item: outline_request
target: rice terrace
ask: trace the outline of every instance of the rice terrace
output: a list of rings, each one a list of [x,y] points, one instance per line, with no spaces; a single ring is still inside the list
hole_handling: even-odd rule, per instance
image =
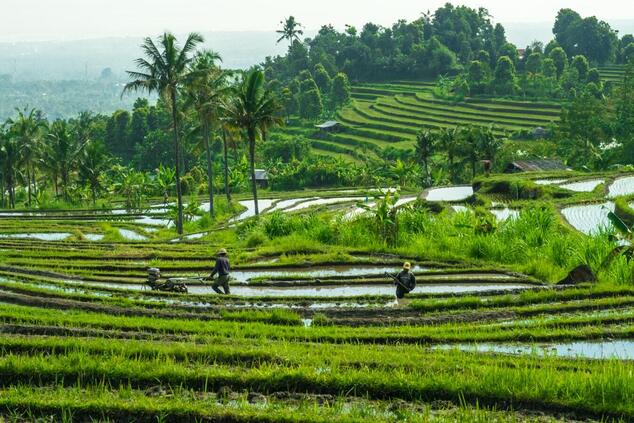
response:
[[[336,16],[320,16],[319,24],[290,16],[272,21],[278,28],[249,38],[236,30],[226,45],[199,32],[171,32],[141,25],[152,36],[134,39],[132,51],[121,38],[110,52],[88,39],[72,45],[96,63],[106,56],[114,65],[93,70],[87,62],[62,55],[53,66],[41,48],[57,44],[0,43],[0,119],[0,422],[634,422],[634,46],[633,25],[616,28],[607,22],[613,1],[595,7],[593,14],[564,8],[547,17],[552,32],[533,34],[529,45],[516,44],[494,13],[506,8],[491,0],[478,9],[450,3],[388,23],[367,9],[363,24],[340,26]],[[181,15],[163,16],[159,0],[148,14],[169,27]],[[620,3],[617,17],[632,18],[634,7]],[[209,12],[203,2],[190,1],[194,15]],[[248,62],[234,65],[238,51],[247,47]],[[62,69],[69,75],[59,80],[44,74]],[[83,12],[77,4],[77,16],[66,23],[70,32]],[[62,0],[59,9],[72,15],[70,2]],[[17,2],[6,11],[23,17]],[[341,6],[342,19],[350,19],[347,4]],[[376,8],[355,1],[355,10]],[[126,57],[120,69],[114,56]]]

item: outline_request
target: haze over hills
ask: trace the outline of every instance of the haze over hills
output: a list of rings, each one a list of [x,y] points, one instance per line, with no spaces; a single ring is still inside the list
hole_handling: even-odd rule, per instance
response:
[[[0,75],[9,73],[14,81],[35,80],[69,80],[98,78],[104,68],[111,68],[116,78],[125,78],[125,70],[134,68],[133,60],[139,56],[142,38],[137,37],[108,38],[81,40],[8,43],[0,43]],[[211,32],[203,34],[206,40],[206,47],[219,52],[223,58],[224,68],[245,68],[261,62],[268,55],[275,55],[284,53],[287,47],[286,43],[276,44],[277,36],[274,32]]]
[[[116,78],[125,78],[125,70],[133,68],[133,60],[140,55],[139,46],[143,40],[139,37],[106,38],[82,40],[4,43],[0,43],[0,75],[11,75],[12,81],[31,80],[81,80],[98,78],[104,68],[111,68]],[[206,47],[219,52],[226,68],[245,68],[262,62],[266,56],[282,54],[287,50],[287,43],[276,43],[278,37],[276,33],[271,31],[254,31],[250,32],[205,32]],[[518,23],[504,23],[509,41],[521,47],[535,40],[546,42],[552,38],[552,22],[528,22]],[[608,22],[622,34],[634,32],[634,19]],[[311,37],[316,31],[305,31],[305,37]]]

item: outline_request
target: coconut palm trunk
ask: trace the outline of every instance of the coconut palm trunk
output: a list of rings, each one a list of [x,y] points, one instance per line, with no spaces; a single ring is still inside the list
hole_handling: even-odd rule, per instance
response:
[[[259,214],[259,208],[257,192],[257,187],[255,171],[255,156],[256,134],[256,130],[253,128],[249,128],[248,131],[249,145],[249,149],[250,169],[251,173],[252,193],[254,202],[255,214],[257,217]]]
[[[31,206],[32,195],[31,188],[31,173],[30,166],[28,163],[26,167],[27,173],[27,184],[28,199],[27,201],[29,209]]]
[[[224,171],[224,180],[225,194],[228,202],[231,203],[231,194],[229,184],[229,173],[228,156],[227,135],[227,131],[223,127],[223,139]]]
[[[171,93],[172,119],[173,137],[175,153],[176,154],[175,159],[176,164],[175,167],[176,191],[177,195],[177,217],[176,228],[179,235],[183,234],[183,207],[182,196],[181,173],[181,152],[178,134],[178,130],[177,101],[177,94],[175,89],[171,89]]]
[[[210,144],[210,126],[208,120],[203,123],[203,134],[205,146],[206,154],[207,170],[208,184],[209,204],[210,202],[209,210],[209,214],[211,218],[215,218],[214,199],[214,192],[213,181],[214,179],[212,154]]]

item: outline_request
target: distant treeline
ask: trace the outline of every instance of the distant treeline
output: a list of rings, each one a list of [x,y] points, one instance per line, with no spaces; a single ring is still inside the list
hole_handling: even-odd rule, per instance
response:
[[[121,94],[124,81],[117,81],[109,78],[96,80],[42,81],[14,81],[7,75],[2,75],[0,79],[0,121],[14,116],[16,108],[30,107],[42,110],[50,120],[78,115],[82,111],[88,110],[100,113],[110,113],[119,109],[131,109],[136,97],[127,95],[122,97]]]
[[[486,58],[488,66],[494,69],[500,58],[505,56],[514,60],[525,46],[517,46],[507,41],[505,28],[500,24],[493,24],[487,10],[483,8],[475,9],[464,6],[454,6],[448,3],[431,14],[424,14],[418,19],[411,22],[400,20],[388,28],[367,22],[360,30],[349,25],[343,33],[330,26],[323,26],[315,37],[300,41],[301,31],[290,32],[286,38],[290,41],[288,53],[284,56],[270,57],[262,64],[268,74],[285,81],[292,79],[304,70],[312,70],[321,63],[331,76],[344,71],[352,82],[393,80],[402,78],[417,79],[459,74],[471,61]],[[608,63],[625,63],[634,56],[634,38],[630,33],[621,37],[605,22],[593,17],[584,18],[571,9],[562,9],[557,15],[553,28],[554,38],[543,49],[549,52],[560,46],[569,58],[581,55],[587,58],[591,67]],[[299,23],[292,21],[298,29]]]

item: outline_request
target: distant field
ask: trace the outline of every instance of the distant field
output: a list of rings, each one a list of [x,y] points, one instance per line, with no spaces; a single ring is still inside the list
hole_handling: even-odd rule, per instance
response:
[[[623,79],[625,72],[625,65],[610,65],[608,66],[600,67],[599,70],[602,81],[609,81],[617,83],[620,83]]]
[[[495,132],[500,135],[511,135],[520,131],[529,131],[539,126],[545,127],[559,120],[561,106],[555,103],[514,101],[498,99],[468,99],[458,102],[447,101],[435,98],[432,93],[434,82],[395,81],[390,83],[357,85],[353,87],[353,100],[351,104],[339,112],[337,118],[344,126],[343,132],[336,134],[330,134],[318,140],[313,132],[308,133],[315,153],[327,155],[335,154],[356,162],[366,157],[383,157],[384,149],[391,147],[397,149],[410,149],[414,147],[416,135],[421,128],[439,129],[459,126],[487,126],[494,123],[496,127]]]

